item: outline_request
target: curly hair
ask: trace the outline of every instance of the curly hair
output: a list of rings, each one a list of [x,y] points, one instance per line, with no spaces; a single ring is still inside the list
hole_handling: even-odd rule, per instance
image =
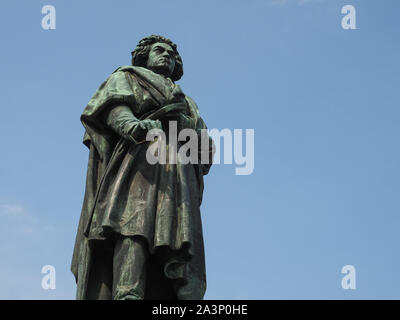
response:
[[[179,80],[183,75],[183,63],[178,51],[177,50],[177,45],[167,38],[157,35],[151,35],[140,40],[136,48],[131,52],[132,58],[132,65],[135,66],[145,67],[148,59],[148,55],[152,44],[159,42],[165,43],[171,46],[175,54],[175,67],[172,74],[171,79],[175,81]]]

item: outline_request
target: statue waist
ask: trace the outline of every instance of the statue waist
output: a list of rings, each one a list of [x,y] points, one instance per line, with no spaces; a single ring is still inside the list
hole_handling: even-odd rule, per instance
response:
[[[158,120],[167,119],[172,120],[176,117],[177,118],[180,114],[185,113],[183,114],[189,115],[187,104],[182,102],[178,102],[180,103],[174,103],[166,105],[158,109],[150,111],[140,116],[140,120],[150,119],[151,120]]]

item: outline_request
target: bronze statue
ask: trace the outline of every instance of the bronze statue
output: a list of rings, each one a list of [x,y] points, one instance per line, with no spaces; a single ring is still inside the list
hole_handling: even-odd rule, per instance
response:
[[[212,142],[206,151],[210,161],[204,164],[161,163],[149,164],[146,158],[146,152],[151,143],[145,139],[149,130],[156,128],[168,131],[168,123],[172,120],[176,121],[178,129],[190,128],[199,133],[206,128],[194,101],[183,93],[179,86],[174,83],[183,76],[183,64],[176,45],[170,40],[160,36],[152,35],[141,40],[132,54],[132,66],[123,66],[114,71],[99,87],[84,110],[81,118],[85,131],[83,143],[90,149],[84,201],[74,249],[71,269],[77,281],[77,299],[202,299],[206,289],[206,279],[202,227],[200,213],[203,189],[203,176],[207,174],[211,165],[213,151]]]

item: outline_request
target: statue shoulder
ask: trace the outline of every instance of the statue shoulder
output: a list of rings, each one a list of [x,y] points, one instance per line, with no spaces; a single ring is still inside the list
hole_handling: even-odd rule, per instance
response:
[[[133,66],[125,65],[121,66],[119,66],[113,73],[120,71],[126,71],[132,68],[133,68]]]
[[[198,107],[195,101],[194,100],[194,99],[187,95],[185,95],[185,98],[187,102],[190,106],[194,108],[198,111]]]
[[[104,84],[111,87],[115,87],[115,89],[120,89],[127,86],[132,89],[138,85],[138,80],[141,76],[139,75],[144,71],[140,70],[145,68],[133,66],[120,66],[112,72],[106,80]]]
[[[141,67],[128,65],[124,65],[117,68],[112,74],[120,72],[128,72],[132,74],[140,74],[144,72],[149,72],[147,68]]]
[[[199,109],[195,101],[189,96],[185,95],[185,100],[186,100],[189,107],[191,113],[196,119],[200,118],[200,114]]]

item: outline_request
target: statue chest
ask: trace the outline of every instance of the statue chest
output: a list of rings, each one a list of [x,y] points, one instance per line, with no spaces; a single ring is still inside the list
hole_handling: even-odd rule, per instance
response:
[[[134,112],[139,118],[143,115],[154,111],[161,108],[166,105],[174,103],[186,103],[185,96],[179,85],[174,84],[171,80],[160,77],[160,79],[133,79],[134,84],[133,89],[136,103]]]

